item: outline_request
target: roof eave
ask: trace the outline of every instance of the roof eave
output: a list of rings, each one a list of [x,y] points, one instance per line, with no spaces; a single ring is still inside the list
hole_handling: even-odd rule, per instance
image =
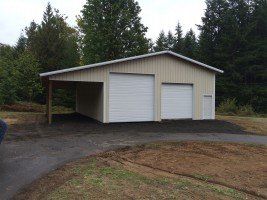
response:
[[[198,65],[201,66],[202,66],[213,71],[215,71],[219,73],[224,73],[224,71],[208,65],[192,59],[182,55],[175,53],[171,51],[167,51],[168,53],[174,56],[178,57],[182,59]]]

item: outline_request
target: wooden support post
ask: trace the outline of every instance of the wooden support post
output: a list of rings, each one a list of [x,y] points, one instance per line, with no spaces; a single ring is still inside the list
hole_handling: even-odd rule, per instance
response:
[[[48,83],[46,93],[46,112],[47,120],[48,124],[51,124],[52,122],[52,81],[48,81]]]

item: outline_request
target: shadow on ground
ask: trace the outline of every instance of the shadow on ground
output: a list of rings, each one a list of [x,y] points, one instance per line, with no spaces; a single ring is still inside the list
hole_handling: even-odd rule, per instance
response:
[[[12,125],[9,129],[8,136],[5,140],[20,140],[43,137],[53,137],[61,135],[74,135],[95,134],[118,133],[178,133],[218,133],[241,134],[246,134],[242,127],[233,124],[225,121],[217,120],[176,120],[172,121],[152,122],[128,123],[118,123],[104,124],[87,117],[81,115],[79,114],[73,113],[71,114],[59,114],[53,116],[53,121],[52,125],[42,124],[36,123],[32,124],[28,124]]]

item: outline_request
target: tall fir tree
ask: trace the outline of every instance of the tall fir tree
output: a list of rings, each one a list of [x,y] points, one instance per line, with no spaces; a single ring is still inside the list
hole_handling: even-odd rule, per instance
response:
[[[167,49],[171,51],[173,51],[174,50],[175,38],[171,31],[169,31],[167,35]]]
[[[178,23],[175,29],[175,40],[174,44],[173,51],[179,54],[182,54],[183,48],[183,36],[182,27],[179,22]]]
[[[182,53],[183,55],[193,59],[196,59],[197,57],[197,45],[198,47],[196,36],[193,30],[191,29],[186,33],[183,43],[184,43],[183,46]]]
[[[26,50],[27,38],[23,35],[21,35],[18,40],[15,46],[15,53],[17,57],[21,54]]]
[[[218,47],[220,35],[221,35],[223,31],[222,27],[224,22],[226,19],[226,11],[228,7],[227,1],[223,0],[207,0],[206,3],[207,9],[206,7],[205,13],[203,18],[202,16],[202,25],[199,26],[199,29],[201,32],[199,37],[200,55],[202,61],[208,64],[216,66],[219,66],[216,59],[213,58],[215,58],[216,50]]]
[[[87,0],[87,1],[82,10],[82,14],[78,20],[78,25],[83,36],[82,43],[83,59],[86,64],[99,62],[148,53],[149,49],[149,41],[145,36],[147,29],[141,22],[140,13],[141,9],[137,1],[133,0]]]
[[[80,51],[78,45],[78,31],[68,25],[66,21],[66,17],[59,13],[58,9],[53,9],[49,2],[43,14],[43,19],[40,25],[32,21],[30,26],[25,29],[27,41],[26,50],[31,56],[23,56],[22,64],[35,59],[38,61],[38,65],[32,64],[32,68],[28,68],[29,73],[37,73],[50,71],[73,67],[80,65]],[[30,99],[35,98],[38,102],[44,102],[44,95],[38,91],[38,84],[32,81],[32,87],[36,87],[34,91],[28,90],[28,94],[27,98]],[[54,102],[56,104],[66,105],[67,98],[74,96],[72,90],[67,91],[60,91],[62,95],[61,98],[57,98]],[[54,96],[57,96],[59,92],[57,90],[54,94]],[[24,86],[26,89],[29,85],[25,83]],[[38,69],[34,70],[37,65]],[[29,95],[33,93],[33,97]],[[37,99],[34,97],[38,95]],[[68,97],[64,99],[63,95],[66,97]]]
[[[207,6],[205,15],[202,19],[203,24],[199,27],[201,32],[199,40],[200,48],[200,56],[202,61],[213,66],[219,67],[226,72],[222,75],[218,76],[216,88],[217,94],[217,99],[219,102],[228,98],[236,98],[239,105],[251,104],[257,111],[266,112],[266,75],[266,49],[266,22],[266,17],[267,9],[265,0],[254,0],[250,1],[244,0],[206,0]],[[258,16],[257,12],[261,13]]]
[[[243,97],[241,102],[244,104],[247,103],[251,105],[258,111],[263,113],[267,112],[267,61],[267,1],[263,0],[253,0],[249,7],[250,12],[248,21],[248,30],[245,38],[244,39],[246,43],[246,51],[242,52],[237,61],[241,74],[242,79],[241,83],[243,84],[242,90],[240,92]]]
[[[32,22],[28,28],[26,28],[27,43],[27,47],[30,52],[35,56],[40,63],[41,69],[43,71],[49,71],[56,70],[64,68],[73,67],[79,65],[80,57],[78,47],[78,36],[77,31],[67,25],[65,15],[61,15],[58,10],[52,8],[49,2],[43,15],[43,19],[40,25],[39,25],[34,22]]]
[[[33,21],[32,21],[29,26],[25,28],[26,38],[27,42],[26,43],[26,48],[35,55],[37,55],[38,40],[37,39],[37,32],[38,24]]]
[[[154,47],[154,51],[156,52],[168,50],[168,39],[165,34],[163,30],[162,30],[159,35],[159,36],[156,41]]]

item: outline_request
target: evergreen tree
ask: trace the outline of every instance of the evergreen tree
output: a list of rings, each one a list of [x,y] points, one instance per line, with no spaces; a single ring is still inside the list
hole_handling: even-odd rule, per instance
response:
[[[173,51],[175,42],[175,38],[172,33],[173,32],[169,31],[167,37],[167,49],[171,51]]]
[[[184,43],[182,53],[183,55],[193,59],[196,59],[197,55],[197,40],[195,34],[191,28],[186,34],[184,39]]]
[[[183,38],[182,27],[179,22],[178,23],[175,30],[176,31],[175,34],[175,40],[174,44],[173,51],[179,54],[182,54],[183,48]]]
[[[29,71],[32,75],[35,78],[40,72],[44,72],[62,69],[65,68],[74,67],[80,65],[80,53],[78,45],[78,33],[75,29],[70,27],[66,22],[66,17],[60,14],[58,10],[52,8],[52,7],[48,2],[48,4],[43,15],[43,19],[40,25],[34,22],[31,22],[30,26],[26,28],[27,43],[26,48],[27,52],[31,54],[28,57],[24,55],[23,60],[20,62],[23,64],[32,61],[32,65],[27,68],[25,65],[25,70]],[[44,102],[44,97],[43,93],[40,94],[37,83],[31,80],[32,86],[34,88],[31,92],[28,87],[30,83],[26,83],[22,86],[26,89],[28,88],[27,96],[22,97],[28,100],[35,99],[40,102]],[[56,103],[61,102],[59,103],[65,104],[65,98],[58,98]],[[70,93],[68,91],[61,92],[66,96]],[[37,60],[39,64],[34,63],[33,59]],[[57,96],[57,90],[53,93]],[[21,71],[20,77],[24,75]],[[36,76],[32,74],[37,73]]]
[[[165,35],[164,31],[162,30],[159,35],[159,36],[156,41],[155,43],[154,50],[156,52],[168,50],[168,39]]]
[[[37,39],[37,32],[38,24],[33,21],[32,21],[29,26],[25,28],[26,36],[27,43],[26,44],[26,48],[35,55],[37,56],[37,52],[38,44],[39,43]]]
[[[59,13],[59,11],[55,9],[53,10],[52,6],[48,3],[45,11],[43,17],[41,24],[39,25],[34,22],[33,21],[27,29],[26,27],[27,43],[27,47],[30,52],[37,58],[40,63],[41,69],[43,71],[50,71],[65,68],[78,66],[79,62],[78,39],[77,32],[72,28],[67,25],[65,17]]]
[[[23,53],[26,49],[27,39],[24,35],[21,35],[19,38],[15,47],[15,52],[17,57],[18,56]]]
[[[204,17],[202,19],[202,24],[199,28],[201,32],[200,35],[199,39],[200,51],[201,55],[200,56],[202,61],[208,64],[216,66],[219,66],[216,59],[213,58],[215,58],[216,50],[218,47],[219,42],[221,34],[223,33],[223,25],[226,21],[226,12],[228,7],[228,3],[224,0],[207,0],[206,2],[207,8],[206,8]]]
[[[141,22],[141,18],[139,16],[141,9],[137,2],[134,0],[116,0],[118,1],[110,0],[87,0],[87,1],[82,10],[82,15],[78,20],[78,25],[83,36],[82,44],[82,48],[85,64],[93,63],[110,60],[142,54],[149,52],[149,41],[145,36],[147,29]]]
[[[253,106],[256,110],[263,113],[267,113],[267,84],[266,86],[267,80],[267,21],[267,1],[261,0],[255,0],[249,7],[250,13],[246,23],[249,22],[245,39],[246,45],[245,51],[240,51],[240,55],[236,62],[238,65],[242,79],[240,82],[242,85],[241,89],[239,93],[242,97],[239,101],[243,104],[249,104]]]
[[[266,85],[266,37],[267,33],[266,28],[266,0],[254,0],[250,1],[244,0],[206,0],[207,6],[205,15],[202,19],[203,24],[199,27],[201,32],[200,37],[200,56],[202,61],[210,65],[219,67],[226,72],[222,75],[218,76],[216,85],[217,99],[219,102],[228,98],[236,98],[239,105],[251,104],[258,111],[266,112]]]
[[[152,40],[150,39],[148,39],[148,45],[149,49],[148,47],[149,50],[148,51],[149,53],[153,53],[154,51],[154,44]]]

